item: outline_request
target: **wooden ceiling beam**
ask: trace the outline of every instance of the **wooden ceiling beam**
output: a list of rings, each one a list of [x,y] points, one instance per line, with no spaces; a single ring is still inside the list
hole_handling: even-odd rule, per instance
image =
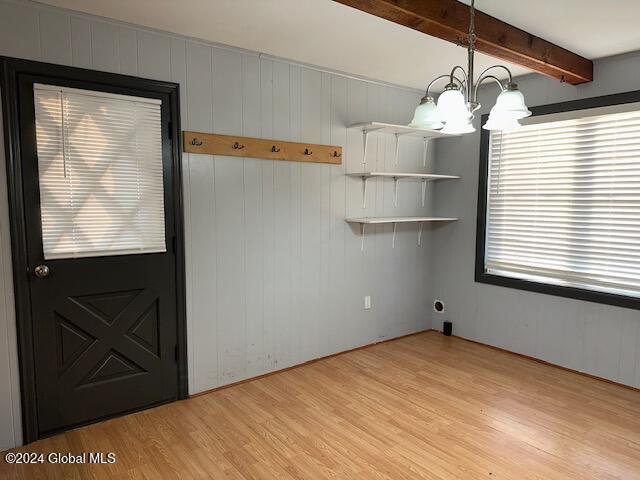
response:
[[[476,10],[475,25],[477,38],[476,45],[477,51],[530,69],[540,73],[574,85],[593,81],[593,65],[592,61],[486,14]],[[469,22],[469,6],[455,0],[333,0],[337,2],[435,37],[454,43],[466,45]]]

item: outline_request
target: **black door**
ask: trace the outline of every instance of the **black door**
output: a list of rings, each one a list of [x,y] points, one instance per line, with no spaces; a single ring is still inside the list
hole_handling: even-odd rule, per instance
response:
[[[171,106],[176,100],[170,93],[146,88],[142,80],[105,74],[101,77],[93,72],[51,67],[72,75],[16,74],[15,82],[18,92],[17,112],[19,129],[19,165],[23,203],[19,209],[12,205],[13,213],[23,215],[23,249],[27,273],[22,284],[24,298],[28,299],[29,329],[18,308],[22,356],[32,361],[31,378],[23,379],[23,384],[31,382],[35,399],[29,421],[35,417],[39,436],[176,399],[184,395],[183,370],[178,364],[183,355],[178,355],[183,325],[180,271],[181,267],[180,218],[177,161],[171,131],[176,109]],[[36,127],[38,99],[34,100],[34,85],[40,85],[119,95],[123,98],[152,98],[159,104],[161,133],[157,138],[158,175],[164,189],[159,198],[164,200],[164,248],[150,253],[89,252],[52,255],[47,252],[46,230],[56,229],[56,215],[65,217],[64,204],[51,213],[42,207],[46,194],[42,157],[44,148],[40,126]],[[83,157],[82,147],[88,149],[87,158],[96,159],[92,146],[63,144],[66,152],[46,153],[53,156]],[[89,162],[75,162],[73,173],[63,172],[76,178],[95,173],[96,167]],[[131,234],[127,228],[110,230],[108,226],[99,226],[109,238],[107,244],[118,236]],[[111,167],[107,165],[108,189],[113,195],[119,191],[118,176],[109,173]],[[61,126],[81,139],[87,122]],[[86,209],[109,223],[109,212],[92,205]],[[72,199],[76,204],[98,196],[99,192],[89,191]],[[120,160],[107,147],[101,147],[116,163]],[[34,432],[25,431],[28,440],[33,440]],[[14,249],[21,232],[15,232]],[[96,190],[104,189],[98,179]],[[17,291],[22,283],[16,278]],[[64,197],[59,203],[70,203]],[[122,189],[132,189],[127,183]],[[90,81],[100,77],[102,82]]]

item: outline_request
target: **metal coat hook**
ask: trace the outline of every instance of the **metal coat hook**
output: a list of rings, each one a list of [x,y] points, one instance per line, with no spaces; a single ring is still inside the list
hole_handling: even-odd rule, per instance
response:
[[[342,156],[341,152],[340,154],[336,151],[334,151],[332,155],[330,156],[334,158],[338,158],[342,157]]]
[[[238,143],[240,142],[235,142],[232,146],[233,149],[241,149],[245,148],[245,146],[240,144]]]
[[[308,148],[305,148],[304,153],[304,155],[312,155],[313,152],[308,150]]]
[[[279,148],[274,145],[273,144],[271,151],[271,152],[276,153],[281,151],[281,149]]]
[[[197,138],[194,137],[190,143],[194,146],[200,146],[204,143],[202,141],[198,141]]]

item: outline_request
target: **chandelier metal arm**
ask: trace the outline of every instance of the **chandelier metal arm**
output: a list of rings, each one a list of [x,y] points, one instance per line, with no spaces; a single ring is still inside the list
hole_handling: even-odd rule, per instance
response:
[[[451,74],[445,74],[437,77],[431,81],[427,87],[426,92],[426,97],[430,97],[430,91],[434,84],[441,80],[445,79],[449,79],[451,83],[456,82],[460,85],[461,89],[466,91],[466,87],[465,83],[455,76]]]
[[[453,83],[453,80],[456,79],[455,74],[456,70],[460,70],[460,73],[461,71],[464,82],[464,84],[467,85],[469,84],[469,80],[467,74],[467,73],[462,66],[456,65],[451,71],[450,76],[449,74],[450,80],[450,82]]]
[[[500,68],[506,71],[508,75],[508,82],[509,84],[513,83],[513,80],[512,73],[509,68],[503,65],[494,65],[487,68],[481,73],[479,79],[483,77],[487,72],[495,68]]]
[[[486,74],[487,69],[478,79],[475,85],[473,95],[473,101],[477,103],[477,97],[479,86],[486,80],[492,80],[497,83],[500,88],[501,92],[505,90],[505,88],[501,80],[495,76],[490,74]]]

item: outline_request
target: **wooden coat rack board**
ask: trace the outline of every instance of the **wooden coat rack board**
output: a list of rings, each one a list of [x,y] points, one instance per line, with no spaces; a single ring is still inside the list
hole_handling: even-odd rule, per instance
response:
[[[202,154],[213,155],[247,157],[275,160],[337,164],[342,164],[342,147],[335,146],[301,143],[236,136],[223,135],[184,131],[183,136],[184,152]]]

